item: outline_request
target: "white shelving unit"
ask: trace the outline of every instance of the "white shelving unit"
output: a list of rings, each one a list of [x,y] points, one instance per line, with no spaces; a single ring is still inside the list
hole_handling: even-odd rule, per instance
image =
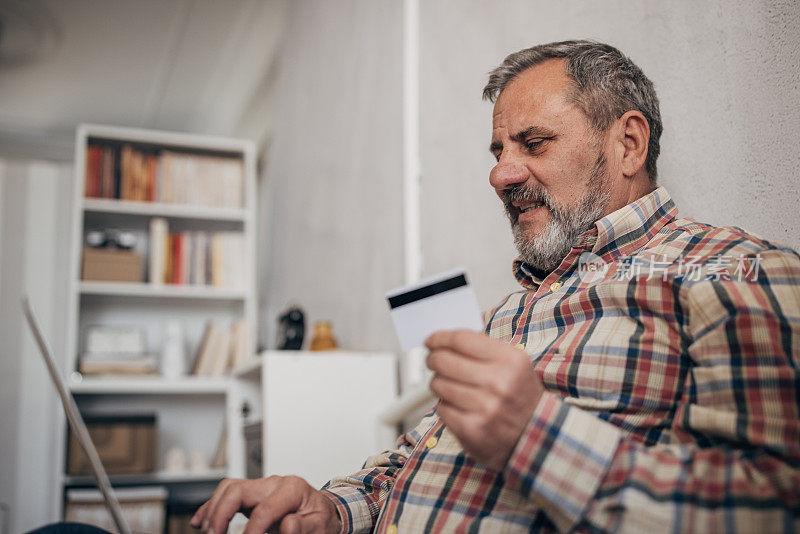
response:
[[[169,319],[182,322],[187,356],[191,363],[206,323],[210,319],[232,320],[243,316],[249,323],[249,353],[255,352],[257,297],[255,269],[256,218],[255,149],[251,142],[237,139],[95,125],[81,125],[76,132],[75,157],[75,194],[72,200],[73,211],[67,339],[64,373],[80,409],[86,413],[132,413],[142,411],[157,413],[157,472],[149,474],[111,477],[115,485],[212,483],[226,476],[243,476],[244,460],[236,413],[240,408],[231,402],[231,380],[227,377],[204,378],[189,376],[170,380],[159,375],[114,377],[92,376],[77,378],[75,373],[86,327],[92,325],[122,325],[143,327],[149,352],[160,354],[164,326]],[[109,228],[128,229],[146,239],[151,217],[167,218],[170,231],[235,231],[244,233],[245,278],[237,289],[202,286],[114,282],[82,281],[80,277],[84,236],[87,229]],[[87,152],[89,140],[130,143],[134,146],[240,158],[243,164],[243,205],[238,208],[92,198],[84,198]],[[172,445],[182,446],[188,452],[197,449],[212,457],[226,424],[227,439],[227,469],[169,474],[163,470],[163,452]],[[57,446],[55,484],[62,488],[90,483],[89,478],[65,475],[66,425],[62,415]],[[53,504],[57,517],[63,517],[61,496]]]

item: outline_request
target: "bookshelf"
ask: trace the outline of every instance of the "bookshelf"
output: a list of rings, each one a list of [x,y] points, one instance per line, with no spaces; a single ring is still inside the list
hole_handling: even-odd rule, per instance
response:
[[[96,326],[132,326],[141,330],[148,354],[161,355],[167,323],[177,321],[180,325],[188,369],[200,345],[206,325],[211,319],[226,325],[243,318],[249,324],[244,344],[247,354],[255,354],[257,295],[255,269],[256,217],[255,148],[248,140],[86,124],[76,130],[74,163],[76,186],[71,202],[73,207],[69,300],[64,372],[82,413],[127,413],[148,412],[157,413],[156,472],[136,475],[114,475],[114,485],[158,484],[178,493],[186,486],[193,496],[211,491],[219,478],[244,475],[244,454],[236,415],[240,407],[233,404],[228,376],[168,378],[162,375],[81,375],[77,372],[81,356],[86,350],[86,328]],[[135,236],[133,251],[139,255],[142,276],[130,281],[81,279],[87,231],[123,230]],[[212,270],[231,268],[231,264],[219,264],[216,245],[197,246],[187,265],[185,255],[180,268],[169,264],[171,256],[152,273],[151,221],[155,218],[165,221],[170,234],[181,235],[187,248],[200,233],[210,241],[217,235],[233,235],[239,248],[231,273],[220,279]],[[202,451],[211,460],[223,433],[227,435],[227,464],[226,468],[176,473],[164,471],[164,451],[173,446]],[[55,480],[62,490],[54,506],[57,517],[63,517],[63,490],[92,483],[85,477],[66,475],[66,424],[62,417],[58,436]],[[201,268],[207,274],[190,279],[188,274]],[[167,241],[166,256],[175,250],[171,236]],[[113,154],[107,163],[105,151]]]

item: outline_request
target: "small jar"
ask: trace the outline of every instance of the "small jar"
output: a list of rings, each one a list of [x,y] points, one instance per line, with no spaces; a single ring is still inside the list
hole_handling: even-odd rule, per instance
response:
[[[314,325],[311,343],[310,344],[310,350],[315,351],[335,350],[338,346],[338,345],[332,333],[332,324],[328,321],[317,321]]]

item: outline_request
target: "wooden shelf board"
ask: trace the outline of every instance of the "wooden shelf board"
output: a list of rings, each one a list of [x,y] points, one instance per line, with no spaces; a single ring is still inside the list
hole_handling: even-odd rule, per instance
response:
[[[226,477],[226,470],[207,470],[196,472],[189,471],[176,473],[163,471],[152,473],[121,475],[109,475],[112,485],[127,485],[175,483],[217,481]],[[86,475],[64,475],[62,483],[66,486],[95,486],[96,483],[93,477]]]
[[[157,216],[206,220],[245,221],[248,212],[243,208],[230,208],[167,203],[88,198],[83,198],[83,211],[113,214],[122,214],[146,216]]]
[[[175,285],[168,284],[158,285],[146,283],[122,282],[81,281],[79,287],[81,294],[88,295],[129,296],[167,298],[192,298],[234,300],[246,300],[246,291],[240,290],[219,288],[211,286]]]
[[[177,379],[169,379],[159,376],[110,376],[106,377],[90,376],[78,381],[70,381],[70,390],[76,394],[225,394],[228,387],[228,381],[226,377],[188,377]]]

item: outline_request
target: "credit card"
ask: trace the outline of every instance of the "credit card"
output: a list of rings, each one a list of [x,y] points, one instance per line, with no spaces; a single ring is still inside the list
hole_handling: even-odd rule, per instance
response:
[[[480,332],[484,330],[483,318],[474,290],[468,281],[465,269],[461,268],[431,277],[414,284],[389,291],[386,295],[395,329],[403,351],[407,351],[423,346],[426,338],[434,332],[441,330],[468,329]]]

